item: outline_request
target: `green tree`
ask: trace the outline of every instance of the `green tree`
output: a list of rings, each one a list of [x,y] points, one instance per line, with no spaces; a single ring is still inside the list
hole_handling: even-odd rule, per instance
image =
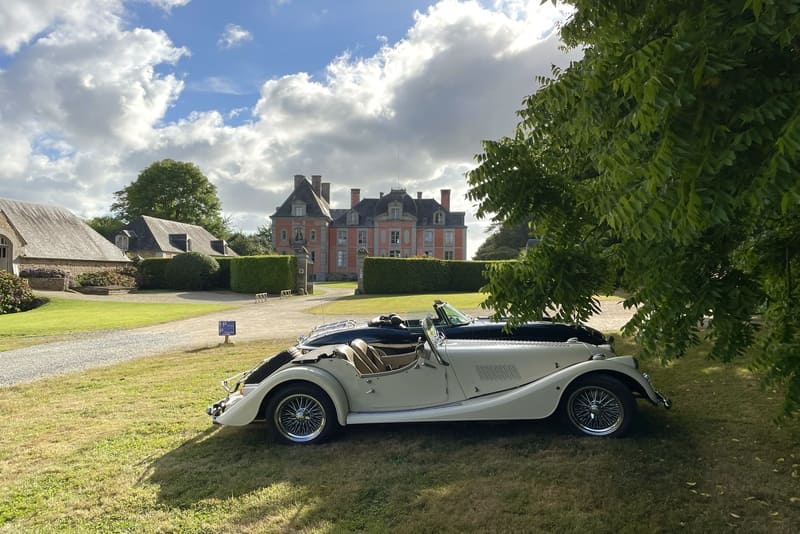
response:
[[[764,371],[767,381],[786,384],[786,414],[800,408],[800,292],[795,281],[800,264],[800,4],[797,0],[697,2],[655,0],[648,2],[602,2],[582,0],[573,2],[576,12],[560,31],[567,46],[583,48],[584,58],[540,81],[539,91],[526,99],[514,137],[484,142],[477,168],[468,173],[471,199],[479,201],[479,215],[511,222],[529,220],[542,242],[517,262],[492,268],[487,305],[517,321],[540,317],[548,307],[557,306],[559,320],[584,320],[599,307],[593,296],[620,283],[631,293],[625,304],[637,308],[624,332],[635,335],[646,354],[675,357],[705,337],[712,343],[711,356],[727,360],[752,347],[757,349],[756,366]]]
[[[248,234],[241,232],[233,233],[228,240],[228,244],[235,252],[241,256],[246,256],[265,255],[273,252],[271,227],[267,226],[260,226],[256,233]]]
[[[107,215],[92,218],[87,220],[86,222],[89,226],[108,240],[112,242],[114,241],[114,235],[122,229],[125,224],[120,218]]]
[[[513,224],[503,224],[499,223],[493,226],[493,231],[481,245],[476,252],[474,256],[474,260],[489,260],[512,259],[517,258],[526,245],[529,235],[529,230],[527,222]]]
[[[228,236],[227,221],[221,216],[221,205],[216,188],[195,164],[166,159],[152,164],[141,172],[136,180],[122,190],[115,193],[115,201],[110,209],[119,218],[128,222],[137,216],[146,215],[201,226],[216,236],[224,238]]]

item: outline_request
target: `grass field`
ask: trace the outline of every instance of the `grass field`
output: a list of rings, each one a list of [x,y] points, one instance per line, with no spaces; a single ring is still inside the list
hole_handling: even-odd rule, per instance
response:
[[[430,294],[398,295],[352,295],[309,309],[309,313],[338,315],[359,315],[375,313],[397,313],[401,315],[433,313],[433,302],[437,299],[444,300],[463,310],[475,310],[479,308],[481,302],[485,299],[485,295],[478,293],[432,293]]]
[[[777,427],[770,418],[778,411],[781,392],[763,391],[742,362],[730,366],[708,361],[699,350],[667,368],[645,363],[657,383],[676,403],[671,412],[640,402],[639,418],[628,438],[615,440],[568,436],[553,422],[414,425],[350,427],[329,444],[307,447],[278,446],[265,439],[265,427],[213,428],[203,410],[222,395],[217,380],[248,367],[285,345],[286,341],[232,346],[141,359],[114,366],[0,389],[0,401],[5,417],[0,439],[0,530],[12,532],[460,532],[795,532],[800,521],[800,429],[796,420]]]
[[[122,328],[131,328],[181,319],[236,307],[224,304],[159,304],[117,302],[113,301],[103,302],[53,298],[46,304],[36,309],[21,313],[0,315],[0,351],[36,343],[55,340],[61,335],[81,332]]]

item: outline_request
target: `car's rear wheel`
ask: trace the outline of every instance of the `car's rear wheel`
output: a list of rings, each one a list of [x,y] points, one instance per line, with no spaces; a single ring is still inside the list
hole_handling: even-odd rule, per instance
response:
[[[578,379],[567,391],[562,407],[564,421],[577,433],[591,436],[610,437],[621,437],[627,432],[634,418],[636,409],[635,400],[628,387],[616,378],[605,375],[595,375]]]
[[[270,398],[266,412],[271,425],[273,436],[277,441],[292,444],[302,444],[319,443],[329,438],[339,427],[334,406],[327,394],[318,387],[312,384],[293,384],[280,389]]]

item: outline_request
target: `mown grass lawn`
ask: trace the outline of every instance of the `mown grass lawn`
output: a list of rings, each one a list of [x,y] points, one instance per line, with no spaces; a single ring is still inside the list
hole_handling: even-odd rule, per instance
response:
[[[401,315],[433,313],[433,302],[437,299],[446,301],[463,310],[476,310],[487,296],[476,291],[475,293],[439,293],[404,295],[355,295],[344,297],[308,310],[308,313],[338,315],[358,315],[374,313],[397,313]]]
[[[28,312],[0,315],[0,351],[39,342],[57,339],[61,335],[82,332],[123,328],[131,328],[192,317],[235,307],[227,304],[181,304],[117,302],[113,301],[103,302],[53,298],[46,304]],[[48,336],[44,340],[37,336]]]
[[[0,530],[15,532],[75,531],[80,532],[538,532],[795,532],[800,521],[800,430],[796,420],[777,427],[771,420],[780,403],[781,392],[763,391],[742,362],[730,366],[708,361],[699,350],[667,368],[647,364],[657,385],[674,398],[675,406],[671,412],[639,402],[640,416],[630,436],[619,441],[570,436],[553,422],[413,425],[350,426],[331,443],[308,447],[278,446],[265,439],[265,427],[213,428],[203,410],[221,395],[217,380],[252,365],[290,340],[169,354],[0,390],[5,422],[0,437]]]

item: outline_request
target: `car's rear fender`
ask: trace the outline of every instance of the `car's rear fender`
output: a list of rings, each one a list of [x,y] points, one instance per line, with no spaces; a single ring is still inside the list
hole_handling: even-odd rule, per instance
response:
[[[250,423],[262,414],[262,409],[268,401],[271,394],[290,383],[311,383],[322,389],[330,398],[333,403],[337,413],[337,419],[341,425],[345,425],[349,407],[349,402],[346,394],[341,385],[331,373],[317,367],[286,364],[288,365],[272,374],[254,388],[248,391],[244,397],[218,417],[215,421],[223,425],[240,426]]]

